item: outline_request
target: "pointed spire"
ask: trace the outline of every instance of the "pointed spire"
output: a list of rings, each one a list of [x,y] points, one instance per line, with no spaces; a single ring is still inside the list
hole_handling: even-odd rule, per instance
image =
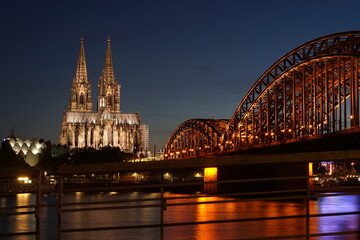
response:
[[[88,82],[87,73],[86,63],[84,45],[84,38],[82,35],[80,38],[80,47],[78,60],[76,72],[75,81],[80,82]]]
[[[114,72],[113,67],[111,49],[111,44],[110,46],[111,41],[110,37],[108,37],[107,42],[107,46],[105,60],[104,70],[102,76],[102,81],[105,83],[111,83],[115,82]]]
[[[80,47],[78,61],[76,69],[76,74],[72,81],[72,86],[70,99],[69,106],[69,111],[81,111],[90,112],[92,111],[91,88],[91,84],[88,78],[86,65],[84,45],[84,38],[82,35],[80,38]]]
[[[120,86],[115,79],[113,67],[112,57],[111,50],[111,40],[109,36],[107,40],[107,45],[105,57],[105,62],[101,77],[100,77],[98,85],[99,89],[98,90],[98,111],[103,111],[101,110],[107,109],[111,112],[120,112]]]

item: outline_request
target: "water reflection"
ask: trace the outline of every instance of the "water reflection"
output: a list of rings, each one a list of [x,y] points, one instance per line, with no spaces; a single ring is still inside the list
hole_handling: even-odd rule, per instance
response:
[[[347,195],[345,196],[330,196],[321,198],[317,201],[311,202],[311,213],[318,213],[325,214],[334,213],[349,212],[360,211],[360,195]],[[335,216],[323,217],[315,218],[311,219],[311,228],[312,232],[317,232],[322,233],[331,232],[354,231],[359,230],[360,226],[360,219],[359,215],[345,215],[343,216]],[[345,236],[329,237],[324,237],[321,239],[359,239],[359,236],[351,235],[343,235]]]
[[[20,214],[21,215],[0,216],[0,233],[24,232],[35,231],[35,219],[34,215]],[[26,193],[19,193],[21,194],[12,195],[0,196],[1,207],[25,206],[33,204],[35,199],[34,194]],[[2,210],[1,212],[9,213],[18,212],[34,211],[34,208],[22,208],[17,210],[13,209],[7,210]],[[33,239],[33,237],[27,236],[18,236],[10,239],[16,240],[18,239],[24,240]]]
[[[275,202],[255,201],[253,202],[237,202],[217,204],[216,203],[179,206],[169,206],[164,213],[165,223],[171,223],[211,221],[235,219],[300,215],[305,214],[305,202]],[[178,240],[183,239],[194,239],[198,240],[211,239],[236,239],[269,236],[304,234],[305,230],[306,219],[292,219],[255,221],[168,227],[164,229],[164,239]],[[160,212],[158,208],[136,208],[134,209],[123,209],[99,211],[79,212],[64,213],[63,220],[63,228],[71,228],[103,227],[155,224],[160,223]],[[147,229],[87,232],[63,234],[63,239],[104,239],[108,240],[115,239],[159,239],[160,233],[160,228],[151,228]],[[360,210],[360,195],[351,195],[349,196],[334,196],[321,198],[317,201],[310,201],[310,210],[312,214],[358,211]],[[347,216],[337,216],[314,218],[310,218],[311,228],[311,233],[326,232],[349,231],[358,230],[360,219],[356,214]],[[159,197],[159,193],[143,193],[139,192],[129,193],[112,193],[64,193],[64,202],[84,202],[114,200],[155,198]],[[33,231],[35,227],[35,220],[34,215],[16,215],[18,216],[0,217],[0,233],[28,231]],[[41,214],[42,239],[56,239],[56,208],[52,208],[43,208]],[[35,194],[18,194],[10,196],[0,196],[1,207],[8,206],[35,204]],[[227,200],[231,198],[209,197],[186,199],[168,200],[168,203],[176,203],[194,201],[201,203],[208,201],[218,201]],[[57,203],[56,194],[48,194],[42,198],[42,203]],[[360,236],[351,235],[347,236],[321,237],[315,239],[350,239],[358,239]],[[156,200],[147,202],[134,202],[123,204],[130,206],[148,204],[159,204]],[[24,240],[35,239],[31,236],[22,236],[8,239],[19,239]],[[86,206],[76,206],[71,208],[110,206],[101,204]],[[173,194],[167,193],[165,197],[177,197],[186,195]],[[25,211],[30,209],[21,209],[17,211]]]

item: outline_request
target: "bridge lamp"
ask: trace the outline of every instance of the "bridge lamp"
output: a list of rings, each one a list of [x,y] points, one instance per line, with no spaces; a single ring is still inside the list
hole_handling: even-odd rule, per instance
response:
[[[355,116],[351,115],[348,117],[352,120],[354,117]]]
[[[310,124],[309,127],[311,130],[313,127],[313,125]]]
[[[292,131],[292,129],[288,129],[288,132],[291,133]]]
[[[32,183],[32,179],[31,181],[28,177],[18,177],[18,181],[23,181],[23,183],[28,184]]]
[[[198,172],[199,173],[197,173],[193,176],[198,177],[203,177],[202,174]]]

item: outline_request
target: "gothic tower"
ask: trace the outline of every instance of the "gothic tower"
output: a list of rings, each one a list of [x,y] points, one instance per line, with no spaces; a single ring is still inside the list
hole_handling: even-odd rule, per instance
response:
[[[84,148],[91,147],[97,149],[108,146],[120,148],[121,151],[128,152],[136,152],[143,149],[141,140],[142,134],[141,126],[142,126],[140,113],[124,113],[120,112],[120,84],[115,80],[111,53],[110,38],[108,38],[105,59],[105,64],[98,85],[98,92],[97,111],[92,111],[91,92],[90,82],[88,78],[85,58],[83,38],[80,38],[80,49],[75,78],[73,78],[69,108],[63,115],[61,133],[59,137],[59,143],[70,148]]]
[[[72,82],[71,95],[69,103],[69,111],[88,112],[92,112],[91,84],[87,76],[87,72],[85,56],[84,45],[84,39],[82,36],[80,39],[80,47],[78,61],[77,65],[75,78],[73,78]]]
[[[108,37],[104,68],[98,84],[99,89],[98,90],[98,112],[102,112],[107,109],[109,112],[118,113],[120,112],[120,86],[115,79],[114,74],[112,59],[110,42],[112,41]]]

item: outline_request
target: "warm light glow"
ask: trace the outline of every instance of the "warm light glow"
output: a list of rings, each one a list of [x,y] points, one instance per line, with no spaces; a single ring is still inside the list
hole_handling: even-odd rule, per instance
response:
[[[18,177],[18,181],[23,181],[23,183],[27,184],[31,184],[32,183],[32,179],[31,181],[28,177]]]
[[[217,176],[218,170],[216,167],[212,167],[210,168],[205,168],[204,171],[204,182],[208,182],[217,181]],[[207,193],[217,193],[217,183],[211,183],[207,184],[204,184],[204,192]]]
[[[309,176],[313,176],[313,164],[314,163],[310,162],[308,164],[308,174]],[[313,178],[309,178],[309,186],[312,187],[313,187],[314,183],[313,182]]]
[[[309,171],[309,176],[313,176],[313,163],[311,162],[310,161],[308,165]]]
[[[195,177],[202,177],[201,173],[197,173],[196,172]]]
[[[352,119],[355,117],[352,115],[351,114],[349,118]]]
[[[26,181],[30,179],[27,177],[18,177],[18,180],[21,181]]]
[[[333,171],[333,165],[334,164],[330,163],[329,171],[329,175],[332,175]]]
[[[32,152],[34,155],[38,154],[39,153],[38,149],[33,149]]]

